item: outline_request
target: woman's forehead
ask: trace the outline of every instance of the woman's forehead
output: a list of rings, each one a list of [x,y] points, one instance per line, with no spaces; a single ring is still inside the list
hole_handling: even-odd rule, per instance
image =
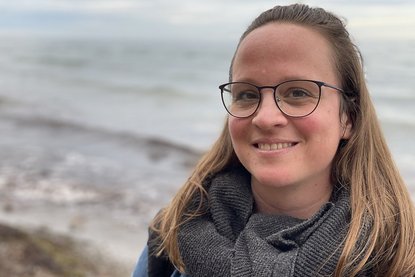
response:
[[[290,23],[268,23],[251,31],[241,42],[238,48],[237,53],[245,48],[249,48],[249,52],[256,52],[269,54],[274,53],[279,54],[276,50],[282,51],[285,50],[298,50],[299,52],[310,51],[316,51],[325,50],[329,52],[332,50],[329,41],[324,36],[314,29],[296,24]]]
[[[325,37],[318,32],[310,28],[299,25],[287,23],[269,23],[254,30],[245,37],[241,42],[236,53],[232,73],[234,77],[243,71],[243,74],[264,74],[272,72],[279,75],[289,75],[298,76],[298,75],[323,78],[334,73],[335,69],[331,47]]]

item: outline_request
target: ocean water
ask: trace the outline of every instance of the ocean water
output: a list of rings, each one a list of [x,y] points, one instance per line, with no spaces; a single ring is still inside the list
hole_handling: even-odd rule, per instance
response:
[[[110,248],[108,251],[130,262],[135,259],[146,238],[145,231],[151,218],[171,197],[188,176],[194,163],[213,141],[223,122],[225,115],[220,105],[216,84],[227,80],[227,62],[230,58],[232,48],[222,49],[222,45],[206,45],[152,41],[84,39],[2,38],[0,47],[0,220],[25,226],[44,227],[91,241]]]
[[[229,64],[237,42],[153,41],[127,40],[40,38],[9,38],[0,39],[0,196],[5,209],[14,209],[8,206],[24,206],[27,210],[46,205],[71,209],[84,216],[88,213],[86,207],[105,212],[105,218],[113,218],[115,224],[133,224],[124,228],[145,228],[149,220],[160,207],[165,204],[188,176],[192,166],[203,151],[209,148],[221,130],[226,114],[220,101],[218,85],[227,81]],[[372,39],[358,41],[365,60],[366,75],[371,93],[389,145],[398,166],[411,191],[415,196],[415,108],[415,39]]]

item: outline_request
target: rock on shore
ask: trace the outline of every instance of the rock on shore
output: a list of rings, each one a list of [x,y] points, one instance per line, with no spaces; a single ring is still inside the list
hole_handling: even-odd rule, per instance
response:
[[[86,243],[81,242],[64,236],[53,234],[46,230],[24,231],[4,224],[0,224],[0,268],[1,276],[38,277],[79,277],[100,276],[104,277],[129,276],[128,270],[105,257]]]

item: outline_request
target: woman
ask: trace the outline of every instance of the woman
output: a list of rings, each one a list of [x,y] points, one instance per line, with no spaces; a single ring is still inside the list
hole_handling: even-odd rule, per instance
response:
[[[142,255],[133,276],[415,276],[415,212],[409,194],[386,145],[366,86],[359,51],[352,42],[341,20],[322,9],[296,4],[288,6],[278,6],[263,13],[251,24],[241,38],[230,67],[230,82],[220,86],[222,99],[229,116],[221,135],[210,151],[202,158],[193,173],[168,206],[157,215],[151,227],[148,246]]]

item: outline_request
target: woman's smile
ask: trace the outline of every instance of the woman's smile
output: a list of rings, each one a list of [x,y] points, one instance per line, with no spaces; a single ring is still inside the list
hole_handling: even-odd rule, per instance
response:
[[[293,147],[293,146],[297,144],[293,142],[280,142],[276,143],[255,143],[254,146],[260,150],[265,151],[273,151],[280,150]]]

